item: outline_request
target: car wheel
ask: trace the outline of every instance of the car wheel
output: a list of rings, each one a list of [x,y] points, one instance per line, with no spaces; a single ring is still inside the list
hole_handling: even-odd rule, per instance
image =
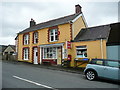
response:
[[[96,79],[97,76],[95,72],[93,71],[87,71],[85,75],[87,79],[91,81]]]

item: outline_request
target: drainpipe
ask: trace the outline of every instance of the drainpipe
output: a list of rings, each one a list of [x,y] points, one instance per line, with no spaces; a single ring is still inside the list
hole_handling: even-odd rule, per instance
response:
[[[104,58],[103,55],[104,57],[103,53],[104,55],[103,50],[103,40],[101,38],[100,43],[101,51],[101,55],[102,59]]]

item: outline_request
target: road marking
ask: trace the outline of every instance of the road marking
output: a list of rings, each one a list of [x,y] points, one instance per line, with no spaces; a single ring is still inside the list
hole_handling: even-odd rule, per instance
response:
[[[13,76],[13,77],[27,82],[40,86],[54,90],[59,90],[54,88],[53,88],[49,86],[38,83],[27,79],[22,78],[17,76]]]

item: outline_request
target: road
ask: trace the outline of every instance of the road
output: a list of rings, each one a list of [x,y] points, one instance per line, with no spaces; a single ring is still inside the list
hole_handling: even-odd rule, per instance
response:
[[[116,83],[107,82],[104,80],[90,81],[86,80],[83,74],[79,74],[73,73],[62,71],[53,70],[42,68],[35,67],[31,67],[31,65],[27,64],[21,64],[17,63],[17,64],[6,62],[2,62],[2,88],[47,88],[51,89],[68,88],[118,88],[118,84]]]

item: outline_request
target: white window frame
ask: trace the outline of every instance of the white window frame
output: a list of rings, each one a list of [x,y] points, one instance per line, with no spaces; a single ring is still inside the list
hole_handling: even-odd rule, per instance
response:
[[[33,38],[34,36],[34,44],[38,43],[38,41],[36,43],[36,38],[38,40],[38,32],[34,32],[33,36],[34,34]]]
[[[50,37],[50,42],[53,42],[58,41],[58,29],[51,29],[49,32],[49,37],[50,35],[49,39]],[[53,35],[52,36],[51,31],[53,31]],[[53,37],[53,40],[51,40],[51,37]],[[57,35],[57,39],[56,36],[56,34]],[[57,34],[56,33],[57,31]]]
[[[24,48],[23,51],[24,49],[23,54],[24,54],[23,57],[24,55],[24,60],[28,60],[29,58],[29,48]]]
[[[29,34],[25,34],[24,37],[24,45],[28,45],[29,43]]]
[[[52,59],[57,59],[57,47],[48,47],[44,47],[43,50],[43,59]],[[48,54],[48,55],[49,57],[47,58],[46,56],[45,58],[45,50],[45,49],[49,49],[48,53],[47,52],[46,54]],[[49,58],[50,57],[50,54],[54,55],[53,54],[54,52],[53,53],[53,48],[55,49],[55,57],[52,56],[52,58]],[[50,49],[52,49],[51,52],[50,51]]]
[[[85,55],[85,53],[81,53],[83,54],[80,56],[77,55],[78,52],[77,51],[80,50],[86,50],[86,55],[87,53],[87,46],[77,46],[76,48],[76,57],[79,58],[87,58]]]

